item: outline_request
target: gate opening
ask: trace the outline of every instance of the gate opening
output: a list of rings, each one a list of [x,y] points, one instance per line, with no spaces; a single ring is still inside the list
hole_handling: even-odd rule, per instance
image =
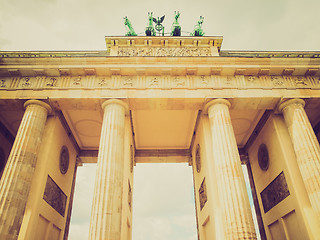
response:
[[[198,240],[197,233],[193,180],[192,173],[192,168],[186,163],[146,163],[140,164],[138,163],[135,168],[133,194],[133,213],[132,224],[133,228],[132,237],[133,240],[161,239],[172,240]]]

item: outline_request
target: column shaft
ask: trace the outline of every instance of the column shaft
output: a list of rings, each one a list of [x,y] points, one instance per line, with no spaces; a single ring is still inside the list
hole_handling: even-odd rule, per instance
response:
[[[6,165],[0,184],[0,239],[17,239],[18,237],[28,197],[37,160],[37,155],[44,129],[47,116],[50,110],[50,106],[38,100],[30,100],[25,103],[26,109],[19,128]]]
[[[112,99],[104,102],[102,106],[104,110],[104,114],[99,149],[93,203],[90,225],[89,239],[96,240],[106,240],[104,239],[120,240],[121,236],[122,206],[123,190],[124,146],[125,120],[126,106],[124,102]]]
[[[211,169],[216,175],[220,204],[221,205],[224,218],[224,229],[225,239],[256,239],[255,231],[252,218],[250,206],[245,184],[241,168],[241,163],[237,145],[232,125],[229,111],[230,103],[224,99],[217,99],[207,103],[208,114],[212,134],[213,146],[213,158],[215,169]]]
[[[283,103],[279,106],[279,110],[283,112],[284,118],[292,141],[298,164],[309,198],[312,206],[320,218],[320,150],[319,143],[313,130],[306,113],[304,109],[305,102],[301,99],[292,99]]]

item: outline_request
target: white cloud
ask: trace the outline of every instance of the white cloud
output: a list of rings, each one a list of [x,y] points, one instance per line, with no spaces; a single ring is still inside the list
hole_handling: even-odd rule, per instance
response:
[[[137,164],[135,170],[133,204],[133,232],[134,240],[158,239],[164,239],[169,240],[188,239],[188,237],[196,235],[196,229],[195,208],[192,195],[193,191],[192,169],[186,164]]]
[[[45,50],[68,50],[105,49],[104,36],[125,35],[125,30],[122,17],[128,16],[137,32],[143,32],[147,24],[147,11],[153,11],[155,16],[167,15],[165,21],[166,32],[170,30],[173,19],[173,12],[178,9],[181,13],[180,21],[183,31],[192,31],[200,15],[206,17],[203,26],[207,35],[224,35],[223,49],[252,50],[320,50],[320,31],[318,24],[320,17],[318,13],[320,2],[311,0],[301,1],[278,0],[262,1],[248,0],[238,1],[234,0],[218,1],[205,0],[193,1],[184,1],[180,0],[172,1],[165,0],[158,3],[150,1],[132,1],[124,0],[115,2],[98,0],[87,1],[83,0],[33,0],[29,1],[17,0],[1,0],[0,5],[0,21],[1,25],[0,34],[3,39],[0,43],[0,49],[7,50],[11,49],[30,50],[40,49]]]

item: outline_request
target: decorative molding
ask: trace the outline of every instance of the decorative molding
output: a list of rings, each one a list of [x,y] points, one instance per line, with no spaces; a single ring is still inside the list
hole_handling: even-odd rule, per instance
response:
[[[60,152],[59,164],[59,168],[62,175],[63,173],[63,175],[67,173],[69,166],[69,153],[68,148],[64,145],[63,145]]]
[[[258,151],[258,161],[260,169],[264,171],[267,171],[269,167],[269,156],[268,149],[266,145],[267,144],[260,144]]]
[[[68,77],[64,76],[60,77],[48,77],[44,76],[36,77],[0,77],[0,90],[24,90],[28,89],[33,90],[37,89],[41,90],[58,89],[320,89],[320,77],[316,76],[264,76],[246,76],[242,75],[230,76],[204,75],[200,76],[194,75],[172,76],[133,76],[114,75],[110,76],[88,76]]]
[[[39,51],[35,52],[31,51],[0,51],[0,58],[53,58],[90,57],[106,57],[110,56],[110,50],[105,51]],[[274,51],[265,52],[263,51],[220,51],[219,57],[235,57],[258,58],[320,58],[320,52],[318,51],[287,52],[285,51],[278,52]],[[183,39],[179,43],[182,48],[190,48],[195,47],[184,44]],[[213,42],[219,44],[217,46],[219,50],[222,40],[223,39],[219,39]],[[206,45],[202,45],[202,41],[199,47],[204,48],[208,48],[210,44]],[[156,47],[159,48],[167,47],[167,46],[160,44]],[[123,45],[123,47],[129,48],[128,45]],[[178,46],[178,43],[174,44],[171,46]],[[135,42],[131,39],[131,43]],[[132,47],[136,44],[131,44]],[[154,44],[151,45],[154,47]]]
[[[313,51],[293,52],[289,52],[283,51],[279,52],[267,51],[268,52],[260,51],[220,51],[220,56],[223,57],[232,57],[261,58],[320,58],[320,52],[318,51]]]
[[[90,57],[109,56],[108,51],[81,51],[77,52],[75,51],[71,52],[71,51],[66,52],[62,51],[51,51],[53,52],[45,51],[34,52],[32,51],[1,51],[0,53],[0,57],[3,58],[53,58],[58,57],[56,58],[67,57],[67,58],[74,57]]]

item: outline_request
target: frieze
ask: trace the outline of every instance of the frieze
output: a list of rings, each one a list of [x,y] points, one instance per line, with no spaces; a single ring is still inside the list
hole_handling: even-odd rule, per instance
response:
[[[109,56],[109,52],[107,51],[95,51],[91,52],[87,51],[79,52],[62,52],[57,51],[51,52],[44,52],[46,51],[40,52],[11,52],[7,51],[9,52],[0,52],[0,58],[53,58],[57,57],[59,58],[64,57],[68,58],[73,57],[100,57]]]
[[[178,57],[185,56],[211,56],[211,53],[210,48],[206,47],[180,47],[176,48],[172,47],[168,48],[162,47],[141,47],[131,48],[127,47],[122,47],[118,49],[118,56],[168,56],[173,57],[180,56]]]
[[[0,77],[0,90],[4,90],[47,89],[97,89],[101,88],[110,89],[196,89],[320,89],[320,78],[313,76],[246,76],[242,75],[230,76],[208,75],[204,76],[189,75],[179,76],[163,75],[165,76],[133,76],[113,75],[111,76],[85,76],[71,77],[67,76],[57,77],[48,77],[44,76],[34,77]]]

